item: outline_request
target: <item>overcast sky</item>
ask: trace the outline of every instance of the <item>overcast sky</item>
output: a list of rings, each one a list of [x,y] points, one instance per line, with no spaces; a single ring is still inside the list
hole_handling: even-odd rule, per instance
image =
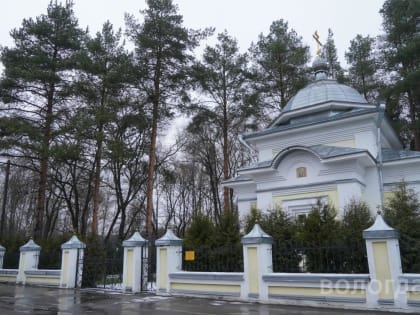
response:
[[[260,33],[267,34],[271,23],[275,20],[283,18],[303,38],[303,42],[311,46],[311,56],[315,55],[315,44],[312,38],[313,31],[317,30],[323,43],[326,38],[328,28],[332,28],[341,63],[344,65],[344,53],[349,45],[349,41],[358,34],[375,36],[380,34],[382,20],[379,12],[384,0],[174,0],[179,7],[179,12],[183,15],[185,27],[194,28],[204,28],[210,26],[216,27],[216,32],[221,32],[225,29],[233,36],[237,38],[241,50],[246,51],[252,41],[256,41]],[[101,29],[102,25],[106,20],[110,20],[114,26],[124,28],[124,13],[129,12],[140,18],[139,9],[145,9],[145,0],[74,0],[75,5],[74,9],[81,27],[89,26],[92,35]],[[1,7],[0,14],[0,45],[9,46],[13,44],[9,34],[10,30],[20,26],[23,19],[29,17],[35,17],[46,12],[49,0],[0,0]]]

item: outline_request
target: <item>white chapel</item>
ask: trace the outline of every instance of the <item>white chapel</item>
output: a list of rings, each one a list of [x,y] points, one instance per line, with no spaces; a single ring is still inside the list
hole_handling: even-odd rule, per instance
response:
[[[279,115],[266,129],[242,135],[240,140],[257,152],[258,162],[238,170],[236,177],[225,181],[224,185],[233,189],[236,195],[240,217],[246,216],[253,206],[262,211],[279,207],[293,217],[298,217],[307,214],[318,199],[333,204],[340,215],[352,198],[366,201],[373,213],[382,204],[385,197],[394,190],[402,180],[410,188],[420,192],[420,152],[403,150],[401,141],[384,114],[385,105],[369,104],[364,97],[351,87],[341,84],[327,76],[327,63],[318,56],[313,64],[315,79],[292,98]]]

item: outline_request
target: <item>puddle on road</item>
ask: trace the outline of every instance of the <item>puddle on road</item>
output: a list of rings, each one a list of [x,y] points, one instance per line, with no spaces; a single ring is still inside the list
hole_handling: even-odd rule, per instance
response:
[[[168,300],[170,299],[170,297],[154,296],[147,296],[147,297],[131,299],[130,301],[132,302],[141,303],[149,303],[161,301]]]

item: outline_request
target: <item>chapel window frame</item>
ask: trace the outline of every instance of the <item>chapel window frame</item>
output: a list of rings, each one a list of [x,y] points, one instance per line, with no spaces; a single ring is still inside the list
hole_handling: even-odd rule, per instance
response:
[[[307,168],[302,166],[297,168],[296,169],[296,177],[298,178],[302,178],[307,177]]]

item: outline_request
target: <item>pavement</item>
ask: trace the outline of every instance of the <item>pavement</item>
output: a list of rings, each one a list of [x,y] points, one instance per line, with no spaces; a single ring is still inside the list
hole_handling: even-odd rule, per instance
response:
[[[314,308],[298,306],[289,306],[249,303],[193,298],[158,296],[151,294],[124,294],[110,291],[92,290],[71,290],[0,284],[0,315],[29,314],[45,315],[56,314],[60,315],[79,314],[108,314],[117,315],[121,314],[128,315],[140,314],[145,315],[187,315],[191,314],[200,315],[218,314],[237,315],[311,315],[329,314],[352,315],[381,315],[390,313],[370,311],[357,311]]]

